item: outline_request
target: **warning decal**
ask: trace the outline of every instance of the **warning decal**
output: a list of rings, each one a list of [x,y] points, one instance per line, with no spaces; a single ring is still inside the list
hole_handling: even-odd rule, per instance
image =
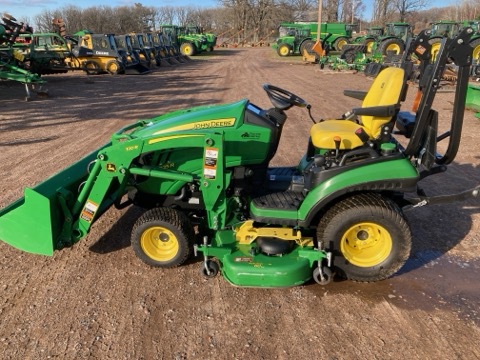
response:
[[[80,218],[88,222],[91,222],[93,219],[98,209],[98,205],[93,202],[89,200],[88,200],[84,208],[83,208]]]
[[[216,148],[206,148],[205,150],[204,167],[204,177],[208,179],[215,179],[216,177],[217,170],[218,154],[218,149]]]

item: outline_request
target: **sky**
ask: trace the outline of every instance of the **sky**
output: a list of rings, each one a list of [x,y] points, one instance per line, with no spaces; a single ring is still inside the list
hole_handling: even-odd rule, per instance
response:
[[[8,13],[20,21],[26,19],[30,19],[33,23],[33,18],[45,10],[45,9],[56,10],[68,5],[73,5],[84,8],[87,7],[105,5],[113,7],[118,6],[130,6],[136,3],[140,3],[144,6],[151,6],[155,7],[168,6],[177,6],[210,7],[214,7],[218,6],[218,0],[136,0],[87,0],[77,1],[45,0],[0,0],[0,14]],[[374,0],[362,0],[366,6],[366,10],[363,14],[363,19],[368,21],[371,17]],[[442,7],[453,4],[458,1],[452,0],[430,0],[430,7]]]
[[[136,3],[140,3],[144,6],[148,7],[175,6],[212,7],[216,7],[218,4],[217,0],[135,0],[90,0],[72,1],[50,0],[0,0],[0,14],[7,13],[11,15],[19,21],[28,18],[33,22],[33,17],[41,13],[46,9],[53,10],[59,9],[68,5],[72,5],[84,8],[103,5],[112,7],[121,6],[132,6]]]

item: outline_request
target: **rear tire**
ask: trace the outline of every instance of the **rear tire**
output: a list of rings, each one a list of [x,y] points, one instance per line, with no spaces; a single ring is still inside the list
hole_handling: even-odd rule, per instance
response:
[[[131,241],[135,253],[142,261],[151,266],[166,268],[176,267],[184,263],[190,255],[193,247],[194,235],[191,224],[188,218],[181,212],[171,208],[154,208],[145,212],[136,222],[132,230]]]
[[[315,44],[316,43],[312,40],[305,40],[300,46],[300,55],[303,55],[303,51],[307,51],[308,54],[315,54],[313,47]]]
[[[341,51],[344,45],[348,44],[348,38],[344,37],[338,37],[334,42],[333,46],[335,50],[340,51]]]
[[[89,60],[85,62],[84,67],[84,71],[89,75],[96,75],[101,73],[102,71],[100,65],[96,62],[92,60]]]
[[[404,264],[409,257],[411,246],[411,234],[409,226],[400,208],[391,200],[374,193],[357,194],[332,206],[322,218],[317,228],[317,236],[319,247],[333,253],[333,266],[337,273],[348,279],[357,281],[368,282],[383,280],[395,274]]]

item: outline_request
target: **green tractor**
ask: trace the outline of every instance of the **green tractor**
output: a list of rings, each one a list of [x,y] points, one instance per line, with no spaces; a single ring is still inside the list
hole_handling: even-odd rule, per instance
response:
[[[390,23],[383,27],[373,27],[368,29],[367,35],[356,38],[353,42],[343,46],[341,53],[337,56],[330,56],[319,62],[321,69],[327,64],[334,70],[346,69],[353,69],[359,71],[365,71],[366,74],[376,75],[383,65],[389,63],[398,63],[405,53],[408,41],[413,38],[410,25],[406,23]],[[428,41],[426,33],[422,35],[423,40]]]
[[[405,51],[406,41],[413,36],[412,28],[410,24],[401,22],[394,22],[392,23],[387,23],[385,26],[385,30],[383,35],[377,38],[374,44],[371,48],[372,52],[377,52],[384,56],[391,54],[400,55]]]
[[[474,20],[472,21],[465,21],[463,26],[467,26],[472,28],[475,32],[470,41],[470,45],[473,49],[473,56],[472,54],[474,64],[473,65],[472,73],[477,79],[480,75],[480,20]]]
[[[217,37],[214,33],[206,32],[201,27],[192,25],[185,27],[189,34],[194,34],[205,37],[206,41],[202,46],[202,50],[209,52],[213,51],[217,43]]]
[[[384,27],[380,26],[372,26],[366,30],[366,34],[365,35],[356,37],[353,41],[353,44],[362,44],[366,46],[366,53],[370,54],[372,53],[372,49],[376,41],[384,35]]]
[[[309,22],[305,23],[299,22],[297,23],[281,23],[279,30],[279,36],[274,44],[272,44],[272,48],[277,50],[277,52],[281,57],[296,54],[302,54],[306,44],[309,49],[314,44],[317,37],[318,29],[318,22]],[[320,40],[326,40],[325,45],[332,50],[341,50],[343,46],[347,44],[352,37],[352,33],[356,26],[354,25],[342,23],[321,23],[321,30]]]
[[[78,162],[34,187],[26,189],[23,197],[0,211],[0,239],[24,251],[47,255],[76,243],[87,235],[93,224],[112,206],[123,208],[133,204],[145,209],[132,228],[131,243],[135,254],[149,266],[168,268],[181,265],[194,253],[202,256],[201,273],[208,279],[220,272],[233,285],[256,287],[285,287],[299,285],[312,280],[326,285],[336,273],[349,279],[360,281],[377,281],[390,277],[400,269],[409,256],[412,240],[411,231],[403,213],[404,209],[478,196],[478,188],[459,194],[429,197],[420,187],[421,178],[444,171],[458,150],[471,54],[468,42],[472,29],[466,29],[457,39],[448,41],[442,48],[435,64],[428,64],[422,88],[423,97],[417,112],[399,111],[405,96],[408,71],[401,67],[390,67],[381,71],[368,91],[350,91],[346,94],[362,100],[362,105],[347,112],[339,119],[313,121],[304,156],[291,166],[273,167],[268,165],[276,152],[287,116],[286,111],[295,106],[311,110],[311,106],[302,98],[284,89],[268,84],[263,86],[273,106],[262,108],[245,99],[227,104],[206,106],[176,111],[129,125],[112,135],[110,141]],[[450,131],[438,135],[438,113],[431,106],[448,58],[454,59],[459,67],[459,75]],[[440,139],[448,141],[445,154],[437,154],[436,145]],[[424,44],[417,44],[418,55],[427,54]],[[405,196],[417,190],[417,196]],[[393,131],[396,122],[398,131]]]
[[[187,56],[192,56],[200,53],[207,49],[207,40],[206,36],[189,32],[186,27],[181,27],[174,25],[161,25],[161,31],[167,33],[171,34],[173,39],[177,42],[178,47],[181,54]]]
[[[443,37],[451,38],[455,37],[461,28],[463,26],[459,22],[453,21],[446,21],[442,21],[434,22],[430,23],[431,27],[431,37],[429,41],[431,48],[432,56],[432,60],[436,60],[435,59],[440,48]]]
[[[63,37],[56,33],[35,33],[31,34],[21,34],[17,39],[15,47],[21,51],[25,58],[24,64],[26,70],[42,75],[49,74],[67,73],[72,70],[83,70],[82,66],[73,55],[69,44]]]
[[[272,47],[276,48],[278,55],[282,57],[288,56],[296,54],[302,54],[306,44],[310,44],[310,48],[313,42],[311,33],[310,29],[304,28],[292,28],[287,31],[286,35],[279,37],[276,42]]]

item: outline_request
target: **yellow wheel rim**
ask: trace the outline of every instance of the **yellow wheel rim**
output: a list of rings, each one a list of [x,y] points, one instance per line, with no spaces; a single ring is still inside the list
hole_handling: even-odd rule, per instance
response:
[[[400,46],[397,44],[392,44],[387,47],[386,51],[392,51],[396,54],[399,54],[400,52]]]
[[[390,233],[383,227],[375,223],[363,222],[350,227],[345,233],[340,242],[340,249],[344,257],[352,264],[359,267],[371,267],[379,264],[386,260],[392,251],[392,239]]]
[[[478,45],[474,48],[473,52],[472,57],[473,55],[473,60],[477,60],[478,61],[480,57],[480,45]]]
[[[289,54],[289,50],[287,46],[284,46],[280,47],[280,52],[281,56],[287,56]]]
[[[440,49],[441,45],[440,41],[431,45],[431,51],[432,61],[435,61],[436,59],[436,57]]]
[[[372,41],[370,42],[368,42],[367,45],[367,53],[372,53],[374,42]]]
[[[118,71],[119,69],[118,64],[114,62],[112,63],[110,63],[107,70],[108,71],[112,73],[114,73]]]
[[[186,46],[185,45],[184,50],[186,54],[190,54],[191,52],[191,48],[190,46]]]
[[[345,45],[349,42],[345,40],[340,40],[337,45],[338,49],[336,50],[341,50],[343,47]]]
[[[179,250],[179,245],[177,237],[168,229],[160,226],[155,226],[150,228],[149,228],[142,233],[140,241],[142,249],[148,257],[156,261],[162,262],[163,261],[168,261],[174,258],[177,254]]]

